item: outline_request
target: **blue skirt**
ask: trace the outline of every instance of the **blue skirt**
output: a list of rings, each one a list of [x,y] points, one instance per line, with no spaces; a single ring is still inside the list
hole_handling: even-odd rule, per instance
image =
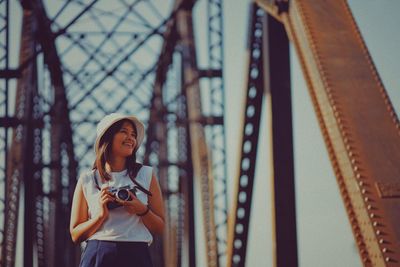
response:
[[[153,267],[151,260],[148,245],[146,242],[119,242],[111,241],[89,240],[82,254],[80,265],[80,267],[116,267],[120,266],[129,267]]]

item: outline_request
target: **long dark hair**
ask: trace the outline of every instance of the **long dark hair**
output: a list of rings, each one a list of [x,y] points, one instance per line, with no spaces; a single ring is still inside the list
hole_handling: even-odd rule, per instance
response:
[[[94,164],[93,165],[93,169],[97,169],[103,182],[111,180],[112,177],[106,171],[105,165],[107,161],[111,154],[112,141],[115,134],[120,131],[124,122],[129,122],[137,134],[137,129],[132,121],[125,119],[116,122],[107,130],[101,138],[99,143],[99,147]],[[132,154],[126,158],[125,164],[128,174],[132,180],[135,178],[142,164],[136,162],[136,153],[138,149],[138,146],[136,146]]]

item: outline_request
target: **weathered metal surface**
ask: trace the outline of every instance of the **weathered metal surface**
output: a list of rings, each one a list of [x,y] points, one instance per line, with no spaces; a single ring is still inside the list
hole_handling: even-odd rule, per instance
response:
[[[2,245],[2,266],[9,267],[15,266],[16,241],[18,221],[18,217],[20,194],[20,188],[24,181],[25,176],[33,177],[25,171],[33,169],[33,163],[31,159],[26,163],[25,152],[29,155],[28,146],[32,140],[29,135],[32,131],[28,126],[26,122],[32,119],[31,115],[33,110],[33,101],[34,94],[37,89],[36,68],[33,63],[23,70],[21,78],[18,80],[17,87],[15,109],[15,116],[26,123],[18,125],[14,130],[8,161],[8,171],[6,178],[6,194],[4,216],[4,235]],[[20,63],[32,57],[35,51],[35,42],[33,34],[37,28],[33,15],[28,11],[24,12],[21,36]],[[31,230],[25,241],[32,246],[32,233]],[[32,255],[28,252],[25,256],[30,260]]]
[[[363,263],[367,266],[398,266],[400,262],[400,233],[398,225],[400,218],[400,199],[396,196],[398,191],[395,186],[400,176],[400,128],[398,119],[349,8],[346,1],[318,1],[300,0],[291,2],[288,16],[282,18],[294,43],[304,71],[315,109],[344,202]]]
[[[199,76],[196,57],[195,43],[194,43],[192,15],[190,10],[183,10],[177,14],[177,30],[181,37],[180,42],[182,57],[184,63],[183,76],[184,89],[186,96],[188,108],[188,114],[191,146],[193,163],[194,177],[198,181],[197,185],[200,186],[199,190],[201,194],[201,200],[203,220],[204,225],[207,261],[207,266],[219,266],[218,251],[214,211],[214,203],[213,180],[210,155],[203,126],[199,121],[203,117],[202,110],[200,93]]]

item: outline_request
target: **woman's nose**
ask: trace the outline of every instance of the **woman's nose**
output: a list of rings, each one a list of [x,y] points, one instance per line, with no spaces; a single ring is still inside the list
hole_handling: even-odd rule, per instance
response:
[[[135,137],[131,135],[128,135],[127,138],[127,140],[132,141],[136,140],[135,139]]]

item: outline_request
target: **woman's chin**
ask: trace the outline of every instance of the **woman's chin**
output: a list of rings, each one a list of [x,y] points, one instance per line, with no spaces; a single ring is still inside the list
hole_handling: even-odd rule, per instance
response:
[[[132,155],[133,153],[133,149],[130,150],[125,153],[125,156],[128,157]]]
[[[132,155],[133,151],[133,149],[125,149],[121,151],[119,151],[118,155],[121,157],[128,157]]]

